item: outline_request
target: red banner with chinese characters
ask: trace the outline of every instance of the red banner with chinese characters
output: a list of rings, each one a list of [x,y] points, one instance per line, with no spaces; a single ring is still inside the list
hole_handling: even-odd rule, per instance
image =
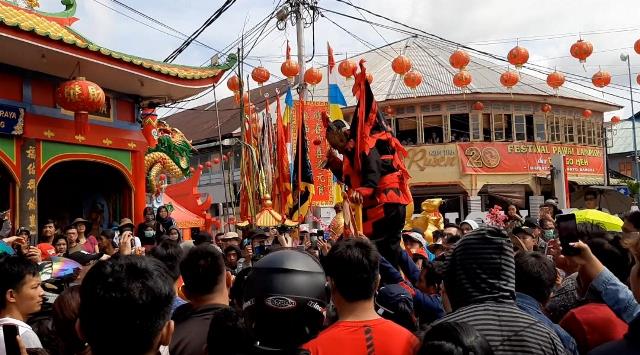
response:
[[[598,147],[550,144],[545,143],[507,142],[503,143],[497,142],[489,143],[475,142],[457,144],[462,173],[469,174],[512,174],[527,173],[534,174],[538,173],[549,174],[552,154],[560,154],[566,156],[567,174],[578,175],[582,174],[589,175],[604,174],[603,149]]]
[[[325,159],[326,153],[328,149],[328,144],[325,135],[325,129],[322,123],[321,113],[329,111],[327,102],[305,101],[304,106],[305,113],[304,120],[306,126],[309,151],[309,157],[313,172],[315,190],[315,194],[312,201],[313,206],[333,206],[332,174],[330,171],[322,168],[322,164]],[[297,115],[300,111],[300,101],[296,100],[294,103],[294,111]],[[293,132],[297,132],[294,125]],[[297,138],[298,137],[294,137],[294,142]],[[297,123],[298,116],[295,121]]]

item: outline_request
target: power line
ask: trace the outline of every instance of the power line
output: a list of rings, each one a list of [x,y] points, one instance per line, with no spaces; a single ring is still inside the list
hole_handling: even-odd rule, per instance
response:
[[[226,0],[223,5],[219,8],[197,29],[175,50],[163,61],[169,63],[170,63],[178,57],[197,37],[201,35],[203,31],[207,28],[214,22],[236,2],[236,0]]]

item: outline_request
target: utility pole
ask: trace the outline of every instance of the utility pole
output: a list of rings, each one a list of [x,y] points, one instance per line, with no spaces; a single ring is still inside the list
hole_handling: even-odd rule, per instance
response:
[[[631,113],[632,129],[633,141],[634,175],[633,173],[635,181],[640,181],[640,167],[638,159],[637,141],[636,132],[636,125],[633,95],[630,59],[629,54],[625,53],[620,53],[620,59],[627,62],[628,70],[629,89],[630,93]],[[640,194],[636,196],[636,202],[640,203]]]

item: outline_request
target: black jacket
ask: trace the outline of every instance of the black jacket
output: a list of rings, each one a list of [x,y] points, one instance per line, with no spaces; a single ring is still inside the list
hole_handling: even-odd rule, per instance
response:
[[[187,303],[177,308],[173,314],[172,318],[175,324],[175,328],[170,345],[170,355],[204,355],[210,323],[216,312],[229,308],[227,305],[216,304],[203,306],[195,309],[191,304]]]

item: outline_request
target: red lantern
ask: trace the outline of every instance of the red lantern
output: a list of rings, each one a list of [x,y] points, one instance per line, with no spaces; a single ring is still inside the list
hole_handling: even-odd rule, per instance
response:
[[[392,62],[392,68],[395,73],[399,75],[404,75],[410,71],[412,67],[412,64],[410,59],[403,55],[399,55],[399,56],[395,58]]]
[[[453,78],[453,82],[455,86],[462,89],[466,88],[470,85],[472,81],[472,77],[470,73],[466,70],[462,70],[455,74]]]
[[[548,104],[543,104],[541,107],[541,111],[545,113],[547,113],[551,112],[552,108],[552,106]]]
[[[562,73],[555,71],[554,71],[547,76],[547,84],[552,88],[556,90],[563,85],[565,81],[565,77]]]
[[[470,58],[468,54],[464,51],[459,49],[459,50],[454,51],[451,55],[449,59],[450,65],[454,68],[461,70],[465,69],[465,67],[469,64],[470,60]]]
[[[314,86],[318,84],[322,81],[322,73],[319,69],[312,67],[305,71],[304,78],[305,83],[310,84],[308,85]]]
[[[472,109],[478,111],[482,111],[484,108],[484,104],[482,102],[478,101],[472,105]]]
[[[507,57],[509,62],[517,68],[521,68],[525,64],[526,64],[529,58],[529,53],[527,49],[523,47],[517,46],[510,50]]]
[[[167,177],[165,174],[160,174],[159,176],[159,180],[162,182],[166,181]]]
[[[592,115],[592,111],[588,109],[584,109],[586,110],[583,110],[582,115],[585,119],[589,119]]]
[[[634,49],[637,54],[640,54],[640,39],[638,39],[634,44]]]
[[[372,84],[374,79],[373,75],[369,72],[367,72],[366,77],[367,80],[370,85]]]
[[[66,110],[74,112],[75,129],[75,133],[79,135],[84,135],[88,132],[89,126],[88,119],[89,113],[98,112],[104,108],[106,98],[103,90],[96,84],[87,80],[83,77],[79,77],[73,80],[67,81],[61,84],[56,91],[56,101],[60,107]]]
[[[395,114],[395,110],[392,106],[388,105],[387,105],[384,110],[385,114],[388,116],[393,116]]]
[[[595,86],[599,88],[603,88],[609,85],[611,81],[611,75],[609,72],[600,70],[599,71],[595,73],[592,77],[592,82]]]
[[[611,122],[614,124],[616,124],[620,123],[621,120],[619,116],[614,116],[611,118]]]
[[[213,160],[213,164],[218,165],[220,163],[220,159],[218,158],[214,158]]]
[[[223,161],[227,161],[228,159],[227,155],[223,155],[222,158]]]
[[[570,51],[571,55],[582,63],[585,63],[587,58],[592,54],[593,50],[593,46],[590,42],[580,39],[575,43],[571,46]]]
[[[508,70],[502,74],[500,78],[500,81],[502,85],[509,89],[510,89],[514,86],[519,82],[519,74],[516,72],[509,70]]]
[[[231,76],[227,81],[227,86],[233,93],[239,92],[241,84],[240,79],[237,77],[239,76],[233,75],[235,76]]]
[[[338,66],[338,73],[346,79],[353,77],[355,69],[356,69],[356,64],[354,61],[346,59],[347,60],[342,61]]]
[[[270,72],[265,68],[261,66],[260,66],[253,69],[251,75],[253,80],[255,81],[261,86],[270,79]]]
[[[636,78],[638,85],[640,85],[640,74],[638,74],[637,76],[637,80]]]
[[[204,168],[202,164],[199,164],[198,167],[199,170],[203,170],[203,168]]]
[[[423,79],[422,74],[416,71],[410,71],[405,74],[403,79],[406,86],[414,90],[420,85]]]
[[[322,140],[318,138],[316,138],[315,140],[314,138],[313,144],[317,146],[321,145],[322,144]]]
[[[294,80],[292,79],[299,74],[300,68],[297,62],[292,59],[290,53],[291,49],[287,40],[286,58],[285,62],[281,66],[281,70],[282,74],[290,80]]]
[[[211,168],[212,164],[212,163],[211,161],[207,161],[205,164],[205,165],[207,168]]]

